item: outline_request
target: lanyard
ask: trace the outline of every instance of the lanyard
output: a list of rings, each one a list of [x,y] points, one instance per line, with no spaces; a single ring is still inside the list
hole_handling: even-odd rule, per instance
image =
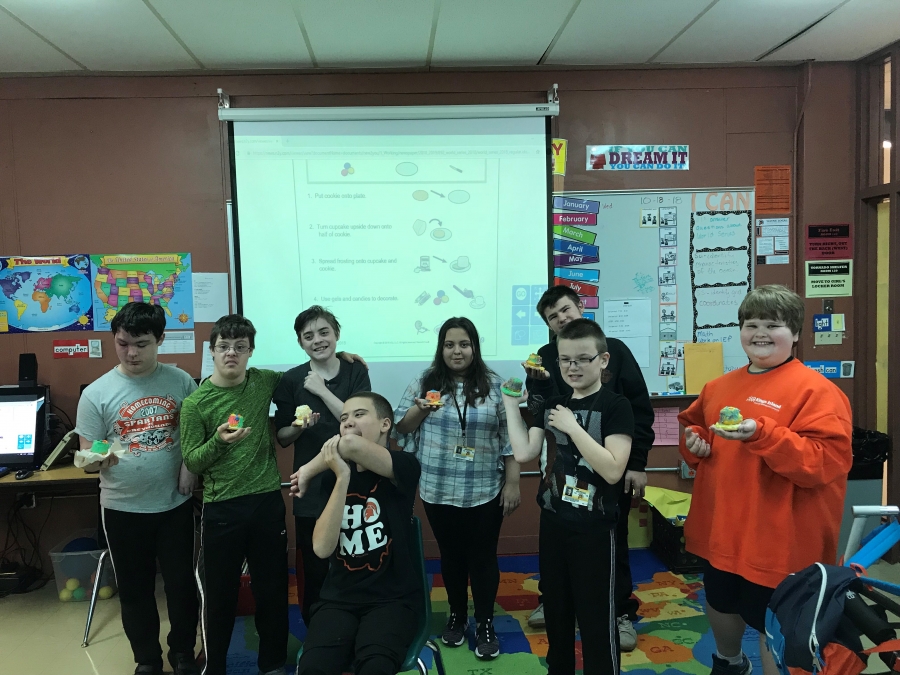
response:
[[[463,438],[466,436],[467,417],[468,401],[465,402],[464,407],[461,412],[456,399],[456,392],[454,391],[452,398],[453,402],[458,414],[461,429]]]

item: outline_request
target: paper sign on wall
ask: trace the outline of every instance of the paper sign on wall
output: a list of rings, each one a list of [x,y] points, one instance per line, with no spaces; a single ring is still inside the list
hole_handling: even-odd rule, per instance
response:
[[[828,379],[842,379],[853,378],[855,373],[855,361],[805,361],[804,365],[818,372]]]
[[[685,366],[685,386],[687,394],[699,394],[706,383],[724,374],[723,344],[719,342],[710,342],[708,343],[688,343],[684,344]]]
[[[769,165],[767,166],[756,166],[754,172],[755,196],[755,210],[757,215],[772,214],[785,214],[791,212],[791,165]]]
[[[852,295],[853,260],[835,260],[833,261],[806,261],[806,298],[825,297],[848,297]]]
[[[824,260],[849,259],[853,257],[852,225],[847,223],[807,225],[807,244],[806,259],[811,260]]]
[[[595,145],[586,147],[586,170],[590,171],[597,170],[689,170],[689,145]]]
[[[53,340],[53,359],[84,358],[89,358],[89,343],[88,339],[75,339],[71,340]]]
[[[552,139],[551,144],[551,150],[552,174],[565,176],[566,172],[567,148],[567,140],[563,139]]]

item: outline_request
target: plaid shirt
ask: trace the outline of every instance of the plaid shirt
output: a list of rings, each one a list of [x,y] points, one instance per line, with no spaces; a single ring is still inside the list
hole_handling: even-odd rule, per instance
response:
[[[493,374],[490,378],[491,392],[487,399],[475,406],[469,405],[466,414],[466,436],[463,444],[459,415],[450,395],[443,395],[444,406],[428,415],[415,432],[406,435],[394,433],[400,447],[415,454],[421,465],[420,494],[425,502],[468,508],[488,502],[500,492],[504,481],[505,464],[503,457],[513,455],[509,439],[506,416],[500,391],[502,379]],[[400,421],[409,409],[415,405],[414,398],[421,398],[423,372],[408,387],[399,405],[394,412],[396,421]],[[474,448],[474,462],[457,458],[453,452],[458,443]],[[461,414],[466,409],[463,384],[458,383],[456,393],[456,400]]]

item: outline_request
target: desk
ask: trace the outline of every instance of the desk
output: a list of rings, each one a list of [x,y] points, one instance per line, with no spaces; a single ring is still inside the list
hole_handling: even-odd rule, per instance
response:
[[[16,493],[33,493],[42,497],[47,497],[96,495],[98,510],[99,508],[99,473],[88,474],[81,468],[70,464],[56,467],[52,465],[47,471],[35,471],[32,477],[24,480],[16,480],[14,471],[0,479],[0,497],[8,496],[12,498]],[[99,588],[97,583],[91,597],[82,646],[86,648]],[[96,575],[99,580],[104,563],[108,554],[105,550],[99,559]]]
[[[44,492],[50,490],[64,490],[68,493],[75,492],[82,494],[90,494],[97,493],[99,489],[99,474],[88,474],[82,469],[70,464],[58,467],[52,466],[46,471],[35,471],[34,475],[24,480],[15,480],[15,469],[0,479],[0,491],[7,492]]]

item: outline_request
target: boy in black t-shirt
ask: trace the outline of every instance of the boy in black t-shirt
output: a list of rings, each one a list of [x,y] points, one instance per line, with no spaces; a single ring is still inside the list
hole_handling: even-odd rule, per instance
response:
[[[320,596],[321,600],[311,608],[311,621],[297,675],[340,675],[351,667],[356,675],[371,675],[398,672],[418,628],[418,607],[422,601],[418,565],[422,564],[413,558],[411,540],[411,517],[420,471],[418,462],[412,454],[390,451],[386,447],[393,420],[392,406],[381,396],[367,391],[350,397],[344,404],[340,420],[340,435],[327,440],[318,456],[292,475],[292,494],[302,497],[312,477],[330,468],[333,487],[327,503],[314,528],[313,543],[315,554],[331,562]]]
[[[344,358],[335,350],[341,334],[340,324],[333,313],[318,305],[312,305],[295,318],[294,329],[300,346],[309,357],[308,362],[285,372],[273,396],[277,408],[274,419],[278,440],[284,448],[294,443],[293,470],[297,470],[317,456],[326,441],[340,433],[339,421],[343,404],[353,393],[372,390],[365,363]],[[318,600],[328,569],[328,562],[315,555],[312,546],[313,530],[331,491],[322,475],[311,482],[303,498],[292,500],[298,558],[302,559],[303,597],[301,611],[305,625],[309,626],[311,608]],[[308,405],[314,413],[304,421],[295,418],[296,407]]]
[[[541,508],[539,559],[548,644],[547,662],[549,675],[572,673],[575,669],[574,643],[576,620],[581,634],[585,675],[612,675],[619,672],[619,650],[614,601],[615,583],[615,529],[618,516],[619,484],[629,458],[635,420],[628,399],[601,386],[601,375],[609,360],[605,335],[595,322],[579,318],[567,324],[558,334],[559,362],[563,377],[574,393],[545,400],[535,416],[543,426],[527,430],[517,408],[521,399],[504,395],[511,444],[517,461],[523,464],[541,455],[542,478],[536,498]]]

